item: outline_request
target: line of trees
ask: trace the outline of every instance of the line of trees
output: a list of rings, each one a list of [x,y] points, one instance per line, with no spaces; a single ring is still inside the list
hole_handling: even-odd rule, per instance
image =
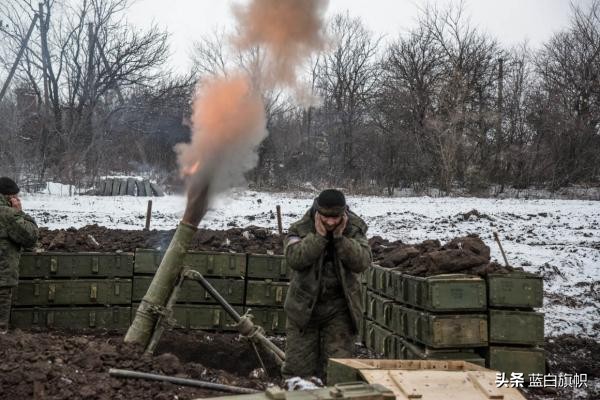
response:
[[[436,187],[448,193],[458,188],[476,192],[493,186],[497,190],[541,186],[553,189],[575,184],[600,185],[600,0],[595,0],[587,7],[572,6],[570,25],[534,51],[525,44],[508,50],[494,38],[470,24],[461,5],[442,9],[431,6],[422,9],[416,27],[390,42],[369,32],[360,19],[344,14],[333,17],[327,26],[331,44],[308,64],[304,76],[308,100],[300,107],[287,90],[262,89],[267,108],[269,136],[259,148],[259,164],[248,177],[255,186],[286,189],[309,183],[388,194],[402,188],[422,189]],[[154,27],[144,32],[129,27],[122,17],[128,0],[85,0],[72,7],[57,0],[44,0],[43,10],[25,1],[0,4],[0,70],[9,71],[35,12],[42,16],[40,28],[32,35],[12,83],[13,90],[0,101],[0,163],[5,174],[42,179],[58,179],[67,183],[88,182],[103,174],[152,172],[176,181],[177,175],[173,145],[189,138],[189,101],[197,79],[225,73],[233,66],[250,72],[261,89],[262,52],[257,48],[241,52],[226,45],[221,31],[196,42],[192,56],[194,68],[187,77],[176,76],[166,68],[168,34]]]

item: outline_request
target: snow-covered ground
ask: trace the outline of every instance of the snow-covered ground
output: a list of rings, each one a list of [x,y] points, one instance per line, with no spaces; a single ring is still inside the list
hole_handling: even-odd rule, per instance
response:
[[[492,248],[492,257],[501,262],[501,254],[493,240],[492,231],[498,231],[511,264],[543,275],[545,284],[546,335],[569,333],[600,339],[600,202],[593,201],[413,197],[409,198],[363,197],[349,196],[348,202],[353,210],[364,218],[369,225],[369,236],[379,235],[390,240],[400,240],[409,243],[432,239],[446,240],[470,233],[477,233]],[[55,190],[49,194],[25,195],[22,200],[25,210],[33,215],[41,226],[53,228],[81,227],[90,224],[97,224],[113,228],[143,229],[148,198],[123,196],[111,197],[83,196],[68,196],[68,190],[61,193]],[[275,205],[281,205],[284,228],[298,219],[312,203],[313,195],[306,193],[272,193],[241,191],[219,197],[201,224],[204,228],[221,229],[254,225],[276,229]],[[183,213],[186,200],[181,196],[153,197],[152,229],[173,229]],[[480,217],[473,216],[465,220],[461,214],[474,209],[480,213]]]

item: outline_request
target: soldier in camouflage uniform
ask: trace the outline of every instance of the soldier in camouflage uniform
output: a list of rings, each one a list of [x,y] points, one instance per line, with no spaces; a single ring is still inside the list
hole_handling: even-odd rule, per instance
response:
[[[19,189],[15,182],[6,177],[0,177],[0,184],[0,333],[5,333],[8,328],[10,313],[12,290],[18,284],[18,268],[21,251],[23,247],[30,247],[35,245],[38,235],[38,228],[33,218],[22,211],[20,200],[18,196]]]
[[[313,376],[323,377],[328,358],[347,358],[351,356],[362,313],[360,274],[368,268],[373,257],[366,238],[367,224],[347,208],[343,193],[329,188],[321,193],[301,220],[291,225],[284,243],[286,262],[293,273],[284,306],[287,317],[286,359],[281,374],[286,378],[294,376],[308,377]]]

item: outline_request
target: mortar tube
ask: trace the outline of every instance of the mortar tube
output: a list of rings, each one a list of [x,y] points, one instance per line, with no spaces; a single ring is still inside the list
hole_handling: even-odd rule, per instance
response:
[[[170,295],[183,268],[183,260],[188,246],[197,230],[197,227],[187,224],[182,221],[178,226],[166,252],[150,285],[137,310],[134,320],[129,328],[124,340],[127,343],[133,343],[146,348],[154,330],[160,312],[163,312]]]

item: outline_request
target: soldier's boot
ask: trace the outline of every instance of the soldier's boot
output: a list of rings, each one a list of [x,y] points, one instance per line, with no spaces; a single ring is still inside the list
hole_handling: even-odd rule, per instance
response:
[[[11,306],[12,292],[12,288],[0,288],[0,334],[4,334],[8,331],[9,325]]]

